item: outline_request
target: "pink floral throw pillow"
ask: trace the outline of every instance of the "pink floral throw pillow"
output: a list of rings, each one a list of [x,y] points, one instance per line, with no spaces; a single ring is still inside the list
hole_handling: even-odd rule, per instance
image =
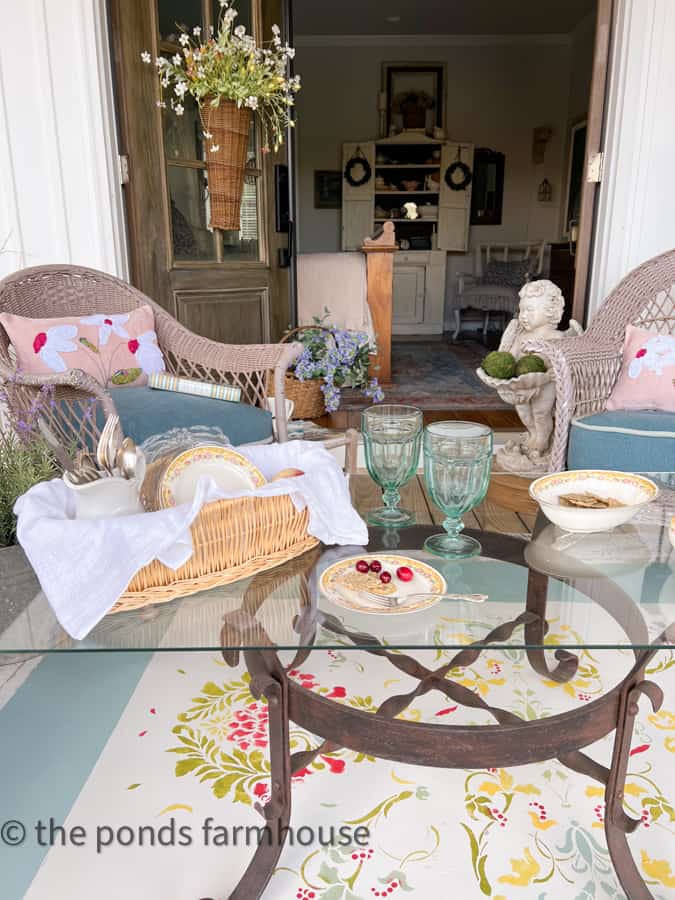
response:
[[[154,315],[150,306],[145,305],[123,314],[98,314],[89,316],[45,319],[33,319],[6,313],[0,314],[0,324],[4,327],[15,350],[18,369],[27,374],[48,374],[61,373],[74,368],[82,369],[105,386],[136,385],[147,384],[148,374],[165,371],[165,365],[154,328]]]
[[[611,395],[606,404],[607,410],[625,410],[652,409],[675,412],[675,335],[664,335],[655,333],[629,325],[626,330],[621,371]]]

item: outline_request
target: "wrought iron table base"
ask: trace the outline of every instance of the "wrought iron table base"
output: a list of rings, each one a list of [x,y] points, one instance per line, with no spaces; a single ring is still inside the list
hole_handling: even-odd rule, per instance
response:
[[[432,671],[408,654],[391,652],[373,636],[350,631],[337,619],[306,605],[296,624],[305,644],[285,669],[273,648],[244,650],[244,659],[251,677],[251,689],[256,699],[263,695],[268,699],[271,772],[271,797],[264,807],[256,806],[276,840],[262,842],[229,900],[259,900],[280,858],[291,813],[291,786],[293,774],[311,764],[316,756],[342,748],[397,762],[445,768],[477,768],[499,768],[557,759],[561,764],[606,786],[605,832],[611,861],[628,900],[654,900],[632,857],[626,836],[640,824],[624,811],[623,800],[632,734],[640,697],[645,694],[656,712],[664,699],[660,687],[644,678],[646,667],[659,649],[659,641],[635,655],[635,663],[626,677],[603,696],[581,708],[539,720],[525,721],[507,710],[489,705],[480,695],[447,677],[451,669],[471,665],[490,644],[501,644],[522,626],[526,643],[540,645],[526,649],[528,660],[536,673],[564,684],[576,675],[578,658],[566,650],[555,650],[556,665],[551,668],[541,646],[548,627],[545,616],[547,577],[530,571],[525,612],[496,628],[484,639],[457,652],[450,662]],[[386,659],[396,668],[419,681],[414,690],[387,698],[374,715],[336,703],[295,683],[286,673],[306,660],[314,650],[308,637],[320,627],[357,648]],[[485,726],[451,726],[410,722],[395,718],[419,696],[436,689],[457,704],[489,712],[498,724]],[[291,721],[324,739],[315,749],[291,753],[288,733]],[[581,749],[615,732],[610,767],[593,760]],[[223,651],[224,660],[232,664],[238,657],[237,651]],[[377,727],[383,718],[388,721],[385,729]]]

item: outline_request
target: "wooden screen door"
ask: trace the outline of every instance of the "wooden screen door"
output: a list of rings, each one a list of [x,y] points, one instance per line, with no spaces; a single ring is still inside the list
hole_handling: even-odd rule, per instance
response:
[[[186,94],[184,115],[179,118],[170,110],[158,108],[159,87],[155,68],[142,63],[140,53],[148,49],[154,57],[178,52],[179,25],[191,29],[198,24],[205,33],[217,20],[220,8],[217,0],[109,0],[122,154],[127,157],[128,173],[125,195],[133,283],[194,332],[228,343],[276,342],[289,323],[287,270],[278,268],[279,247],[286,246],[287,235],[275,232],[273,176],[275,163],[285,162],[284,152],[262,155],[257,122],[252,123],[239,232],[214,230],[209,228],[208,187],[197,104]],[[265,0],[263,13],[261,0],[237,0],[238,19],[259,41],[270,36],[271,25],[281,18],[281,2]]]

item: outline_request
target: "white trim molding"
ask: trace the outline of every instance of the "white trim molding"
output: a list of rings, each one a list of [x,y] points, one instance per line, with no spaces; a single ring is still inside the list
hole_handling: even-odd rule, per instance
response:
[[[604,174],[600,187],[588,311],[593,313],[611,290],[627,272],[648,258],[675,247],[675,227],[671,216],[675,205],[675,180],[671,174],[675,154],[675,127],[673,123],[672,106],[675,93],[675,55],[671,52],[675,41],[675,2],[671,0],[615,0],[609,91],[606,124]]]
[[[0,32],[0,196],[10,201],[0,205],[0,247],[6,242],[5,252],[0,255],[0,276],[25,266],[53,263],[71,263],[99,268],[123,278],[127,277],[126,231],[122,192],[117,173],[117,141],[105,0],[24,0],[3,5],[3,26]]]

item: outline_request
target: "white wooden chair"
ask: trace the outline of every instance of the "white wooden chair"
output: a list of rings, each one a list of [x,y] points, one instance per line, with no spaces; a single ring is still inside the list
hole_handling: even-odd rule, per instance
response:
[[[474,250],[474,271],[470,273],[462,272],[457,274],[457,289],[454,304],[455,329],[453,333],[453,339],[457,339],[461,329],[461,310],[470,308],[484,311],[483,333],[484,339],[488,331],[490,312],[497,312],[514,316],[518,305],[518,293],[523,284],[505,283],[485,283],[484,278],[489,262],[505,263],[528,262],[526,281],[542,274],[546,242],[535,243],[508,243],[478,244]]]

